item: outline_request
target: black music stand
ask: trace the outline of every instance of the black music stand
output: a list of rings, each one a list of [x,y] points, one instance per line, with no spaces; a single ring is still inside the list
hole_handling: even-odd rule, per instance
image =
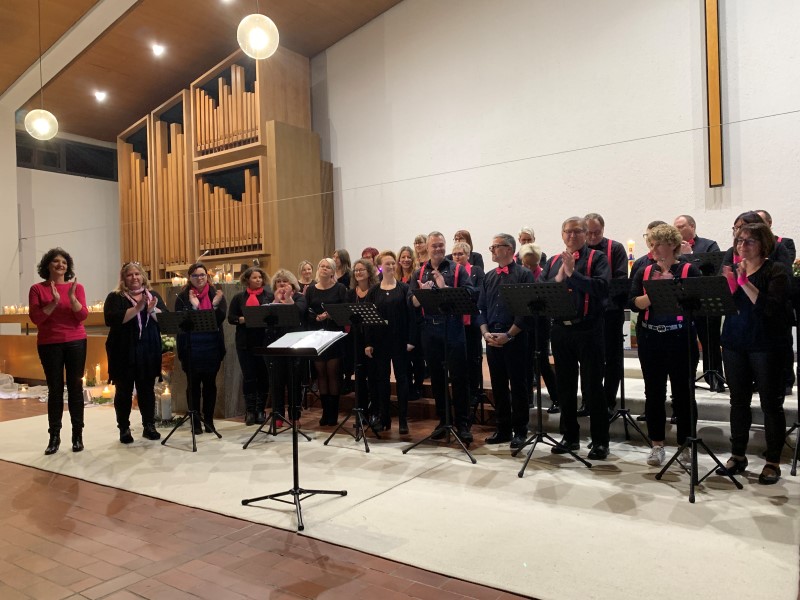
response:
[[[684,279],[652,280],[647,282],[647,294],[651,302],[651,309],[662,315],[682,315],[684,319],[684,326],[690,328],[695,316],[704,317],[712,317],[733,314],[737,312],[725,277],[710,276]],[[689,372],[689,393],[690,435],[654,478],[660,480],[675,460],[690,476],[689,502],[695,503],[695,488],[716,471],[716,466],[700,479],[698,475],[698,467],[697,456],[699,448],[703,449],[739,490],[743,488],[742,484],[726,470],[723,464],[697,434],[694,383],[694,378],[690,367]],[[689,448],[692,462],[688,467],[680,462],[679,458],[683,450]],[[693,336],[687,328],[687,349],[689,364],[691,364]]]
[[[683,255],[686,260],[698,267],[702,274],[707,277],[721,275],[723,261],[725,253],[721,251],[706,252],[687,255]],[[705,381],[705,377],[709,377],[709,390],[713,391],[717,386],[723,386],[727,384],[722,371],[722,365],[713,365],[713,354],[710,350],[710,326],[709,317],[705,316],[706,332],[706,339],[703,345],[703,353],[709,352],[709,369],[701,373],[694,382]]]
[[[304,531],[301,502],[309,497],[321,494],[347,496],[347,490],[309,490],[300,487],[299,478],[299,465],[297,420],[293,420],[292,425],[292,450],[293,472],[293,486],[288,490],[282,492],[241,500],[242,505],[246,506],[252,503],[264,500],[273,500],[295,506],[298,531]],[[313,331],[311,332],[296,332],[285,335],[276,342],[266,348],[261,349],[259,353],[268,356],[280,356],[292,358],[315,357],[319,355],[339,338],[332,339],[327,343],[321,345],[305,347],[286,347],[302,345],[304,340],[320,332]],[[290,413],[294,414],[295,404],[295,394],[289,394]],[[295,368],[291,368],[291,390],[294,387]],[[287,340],[293,341],[297,338],[301,338],[294,344],[290,344]],[[293,496],[291,501],[283,499],[284,496]]]
[[[622,357],[620,364],[620,406],[609,419],[609,426],[618,419],[622,421],[626,440],[630,440],[629,425],[635,430],[648,446],[652,447],[652,443],[649,438],[638,425],[631,415],[630,410],[625,406],[624,359],[624,344],[625,336],[620,331],[620,350]],[[607,310],[623,310],[627,308],[631,285],[631,281],[628,277],[624,278],[611,279],[609,286],[609,302]]]
[[[527,445],[531,445],[524,463],[517,476],[522,478],[536,447],[540,443],[563,449],[568,454],[588,468],[593,467],[590,463],[544,432],[542,412],[541,379],[539,368],[539,317],[566,319],[573,316],[575,311],[574,304],[566,282],[542,282],[530,284],[506,284],[500,286],[500,295],[511,309],[513,315],[534,316],[534,374],[537,420],[536,430],[521,447],[511,453],[515,458]]]
[[[466,288],[436,288],[432,289],[417,289],[412,292],[427,315],[439,315],[446,319],[475,314],[478,310],[476,305]],[[445,444],[450,444],[452,436],[469,458],[473,465],[477,462],[457,433],[452,423],[450,395],[449,368],[449,343],[447,323],[445,323],[444,350],[444,394],[445,426],[437,428],[426,437],[406,448],[401,452],[405,454],[425,441],[433,441],[433,436],[439,434],[443,429],[446,433]]]
[[[276,337],[278,329],[299,329],[301,325],[297,307],[293,304],[270,304],[259,306],[246,306],[242,308],[246,327],[250,329],[266,329],[265,335],[268,340]],[[269,415],[242,447],[246,449],[259,433],[275,436],[288,431],[292,428],[290,419],[275,411],[275,399],[273,394]],[[290,424],[278,430],[277,424],[278,419]],[[272,381],[273,361],[269,360],[270,384]],[[297,432],[310,442],[310,437],[302,431]],[[266,426],[267,431],[263,431]]]
[[[360,405],[359,375],[363,376],[363,367],[361,354],[359,350],[359,340],[364,334],[364,326],[386,325],[386,321],[381,317],[373,303],[342,303],[323,306],[335,323],[341,327],[350,326],[353,333],[353,345],[355,386],[354,387],[355,405],[351,411],[337,426],[323,444],[327,445],[338,432],[343,429],[351,417],[355,417],[355,433],[344,428],[344,433],[348,434],[357,442],[363,440],[366,454],[370,452],[366,432],[369,427],[377,439],[382,438],[370,419],[365,419],[363,409]]]
[[[189,311],[165,312],[159,314],[158,320],[161,333],[172,335],[219,331],[214,310],[191,310]],[[192,355],[191,340],[188,339],[186,357],[187,393],[187,413],[180,419],[169,433],[161,442],[163,446],[175,432],[185,423],[191,419],[192,421],[190,429],[192,442],[192,452],[197,452],[196,435],[194,431],[194,417],[200,420],[199,412],[189,408],[189,398],[191,398],[191,365]],[[223,437],[214,427],[211,432],[219,438]]]

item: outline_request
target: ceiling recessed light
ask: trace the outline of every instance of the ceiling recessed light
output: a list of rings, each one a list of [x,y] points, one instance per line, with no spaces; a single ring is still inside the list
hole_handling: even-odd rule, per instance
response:
[[[162,45],[158,44],[153,44],[152,46],[152,50],[155,56],[160,56],[164,53],[165,49],[166,48]]]
[[[94,92],[95,97],[98,102],[102,102],[106,100],[107,96],[107,93],[103,91],[95,91],[95,94]]]

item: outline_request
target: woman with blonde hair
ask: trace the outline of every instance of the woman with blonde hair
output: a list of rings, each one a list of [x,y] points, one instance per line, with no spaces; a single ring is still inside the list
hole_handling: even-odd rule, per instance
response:
[[[265,411],[269,382],[268,371],[264,358],[253,351],[257,348],[265,345],[265,330],[260,328],[247,328],[243,311],[245,306],[260,306],[272,302],[273,295],[269,288],[270,279],[267,273],[259,267],[251,267],[244,271],[240,277],[240,282],[245,289],[231,299],[227,317],[229,323],[236,326],[235,345],[243,379],[243,391],[245,403],[245,425],[264,424],[266,418]]]
[[[417,259],[418,266],[422,266],[429,258],[427,247],[427,234],[419,234],[415,236],[413,244],[414,249]]]
[[[118,287],[107,296],[104,305],[104,320],[109,329],[106,344],[109,379],[115,386],[114,406],[120,442],[127,445],[133,442],[130,426],[133,390],[135,386],[143,430],[143,437],[150,440],[157,440],[161,437],[155,427],[155,397],[154,386],[161,373],[161,341],[158,314],[167,310],[162,298],[150,286],[147,274],[137,262],[128,262],[121,268]]]
[[[463,229],[457,231],[454,235],[453,243],[465,243],[469,245],[470,249],[470,253],[467,260],[470,265],[479,267],[480,269],[484,269],[484,262],[481,254],[474,251],[474,245],[469,231]],[[444,258],[451,260],[453,259],[452,253]]]
[[[298,266],[296,278],[300,287],[300,292],[304,294],[309,285],[315,283],[314,277],[314,269],[312,263],[307,260],[302,260]]]

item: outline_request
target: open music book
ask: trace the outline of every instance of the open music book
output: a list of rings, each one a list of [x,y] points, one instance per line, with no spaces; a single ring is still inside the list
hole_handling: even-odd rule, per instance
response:
[[[348,333],[337,331],[329,331],[319,330],[317,331],[305,331],[291,332],[286,334],[268,346],[269,349],[306,350],[313,350],[319,355],[332,345],[338,340],[346,336]]]

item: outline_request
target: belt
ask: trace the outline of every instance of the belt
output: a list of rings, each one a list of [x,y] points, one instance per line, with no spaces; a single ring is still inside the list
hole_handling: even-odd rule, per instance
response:
[[[554,325],[555,324],[566,326],[571,326],[579,324],[585,321],[585,319],[583,318],[579,318],[577,319],[562,321],[558,320],[554,321]]]
[[[643,321],[640,325],[646,329],[654,331],[661,333],[675,331],[679,330],[683,328],[683,324],[667,325],[652,325]]]

